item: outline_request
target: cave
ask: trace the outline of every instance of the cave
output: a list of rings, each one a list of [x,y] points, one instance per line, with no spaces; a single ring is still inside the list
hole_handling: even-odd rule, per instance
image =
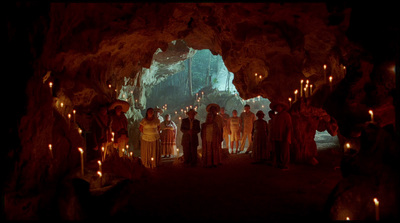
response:
[[[4,94],[8,107],[4,106],[7,118],[6,148],[2,150],[3,164],[3,197],[2,215],[5,220],[143,220],[160,221],[276,221],[383,220],[392,221],[399,220],[399,184],[398,161],[399,157],[398,102],[399,31],[395,3],[313,2],[218,3],[75,3],[17,1],[6,4],[7,41],[5,59],[6,75]],[[235,108],[240,115],[247,103],[253,112],[262,111],[266,114],[264,120],[269,121],[268,113],[273,103],[283,103],[291,120],[291,143],[289,147],[289,170],[282,170],[266,163],[255,165],[252,161],[255,152],[233,154],[225,143],[220,149],[222,165],[213,168],[183,166],[183,151],[179,136],[181,122],[190,108],[196,109],[199,123],[206,122],[208,105],[215,103],[224,108],[229,116]],[[157,168],[148,168],[141,157],[140,124],[148,108],[158,108],[178,125],[177,138],[172,156],[161,160]],[[105,157],[93,143],[95,116],[103,108],[109,108],[117,102],[122,103],[127,122],[126,152]],[[197,151],[200,163],[202,146],[201,139]]]

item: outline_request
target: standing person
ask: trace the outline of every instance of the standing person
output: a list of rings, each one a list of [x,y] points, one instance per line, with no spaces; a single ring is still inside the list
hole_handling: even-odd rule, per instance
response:
[[[103,105],[99,108],[99,112],[94,116],[94,120],[92,124],[93,139],[94,145],[94,150],[96,154],[95,158],[97,158],[101,156],[101,147],[104,147],[104,152],[103,157],[105,157],[107,153],[107,142],[111,141],[111,119],[108,114],[107,108],[108,107]]]
[[[246,138],[248,141],[248,145],[249,145],[246,151],[246,154],[250,152],[251,150],[251,142],[252,144],[251,133],[253,128],[253,124],[255,120],[255,115],[250,110],[250,105],[246,104],[244,107],[244,112],[242,112],[240,116],[242,129],[242,136],[240,148],[240,151],[244,151],[244,145],[245,147]]]
[[[214,103],[211,103],[207,105],[206,110],[209,113],[213,114],[214,120],[217,124],[220,132],[221,132],[219,140],[218,148],[217,152],[219,153],[219,157],[223,156],[222,155],[222,144],[223,138],[222,134],[223,130],[223,122],[222,118],[218,114],[220,111],[220,107],[219,105]],[[220,166],[222,163],[222,159],[219,159],[220,163],[219,161]]]
[[[229,135],[230,129],[228,121],[229,121],[229,115],[225,113],[225,108],[223,107],[221,107],[219,116],[220,116],[222,120],[223,126],[222,138],[225,143],[224,147],[222,148],[227,148],[229,153]]]
[[[233,110],[232,113],[232,117],[228,120],[228,124],[230,128],[230,136],[231,144],[230,146],[232,150],[232,155],[234,152],[234,142],[236,142],[236,152],[234,153],[238,153],[239,145],[240,134],[241,124],[240,118],[237,115],[237,110]]]
[[[200,131],[200,124],[199,120],[195,119],[196,111],[192,109],[191,109],[186,113],[188,116],[188,118],[182,119],[181,127],[180,129],[183,133],[182,137],[182,141],[181,143],[183,148],[184,158],[184,164],[187,165],[196,166],[197,162],[197,148],[199,143],[198,142],[198,134]]]
[[[173,153],[174,147],[176,144],[177,127],[175,123],[171,120],[170,114],[166,114],[165,117],[164,121],[162,122],[160,126],[161,134],[160,133],[161,141],[161,153],[164,157],[164,158],[168,156],[169,158]]]
[[[115,110],[111,116],[111,123],[112,121],[111,127],[112,131],[114,134],[114,148],[116,147],[118,151],[119,157],[122,157],[123,155],[122,149],[125,149],[129,139],[128,136],[128,127],[127,129],[128,122],[126,117],[124,113],[128,111],[129,109],[129,103],[125,101],[119,100],[118,100],[111,104],[111,105],[108,110],[113,109]]]
[[[275,117],[275,111],[271,110],[268,113],[270,119],[268,122],[268,132],[267,149],[267,156],[266,158],[268,161],[270,165],[272,163],[275,152],[273,140],[271,139],[271,135],[273,130],[272,128],[274,119]]]
[[[141,139],[140,143],[141,147],[141,160],[143,165],[147,168],[152,168],[157,167],[160,163],[160,157],[161,159],[160,150],[160,141],[159,143],[160,136],[159,132],[160,128],[160,123],[159,119],[155,115],[153,108],[148,108],[146,112],[146,116],[142,120],[140,123],[139,129],[141,133]]]
[[[277,101],[270,104],[270,108],[278,112],[275,117],[272,123],[271,138],[274,144],[275,148],[274,164],[279,168],[283,170],[288,170],[289,166],[290,158],[290,154],[289,147],[291,143],[292,133],[292,123],[290,114],[286,110],[290,107],[286,103]]]
[[[252,155],[254,160],[256,161],[252,163],[255,164],[260,163],[266,159],[266,149],[267,143],[268,127],[267,122],[263,119],[265,116],[264,112],[260,110],[258,111],[257,111],[256,115],[258,119],[254,121],[252,133],[253,140],[253,145],[252,149],[253,153]]]
[[[203,164],[204,167],[216,167],[219,163],[220,165],[220,154],[219,150],[220,144],[221,130],[217,123],[216,124],[215,118],[216,116],[212,113],[208,113],[206,118],[206,122],[201,125],[202,152],[202,156]]]

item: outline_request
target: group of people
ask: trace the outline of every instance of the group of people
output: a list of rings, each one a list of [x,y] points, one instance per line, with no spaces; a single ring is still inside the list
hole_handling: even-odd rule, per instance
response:
[[[203,167],[215,167],[221,164],[222,147],[223,141],[226,148],[231,149],[231,153],[250,153],[255,163],[270,162],[276,166],[285,170],[289,167],[289,148],[291,141],[292,128],[291,117],[287,111],[288,105],[282,102],[273,102],[269,105],[272,110],[268,113],[270,118],[269,122],[264,120],[265,114],[260,110],[255,114],[250,111],[250,105],[246,104],[243,111],[239,116],[236,110],[232,110],[232,117],[225,113],[225,109],[214,103],[208,105],[206,109],[207,113],[205,122],[200,124],[199,120],[195,118],[197,112],[191,108],[187,113],[187,118],[182,119],[180,127],[182,133],[183,163],[188,166],[196,166],[199,141],[198,133],[200,133],[202,148],[201,156]],[[171,119],[171,115],[160,116],[162,110],[158,108],[147,108],[145,117],[140,122],[139,129],[141,133],[140,142],[140,157],[143,165],[148,168],[160,166],[161,156],[169,157],[174,153],[177,135],[177,126]],[[112,148],[117,148],[119,156],[123,156],[122,152],[128,142],[128,123],[124,113],[125,104],[121,102],[108,107],[113,111],[109,117],[107,113],[107,107],[102,107],[96,116],[94,124],[101,130],[95,133],[95,150],[99,151],[100,146],[107,148],[107,143],[112,142]],[[243,150],[248,140],[248,146],[246,151]],[[114,132],[113,136],[107,132]],[[105,151],[104,156],[108,153]],[[103,130],[110,129],[110,131]]]

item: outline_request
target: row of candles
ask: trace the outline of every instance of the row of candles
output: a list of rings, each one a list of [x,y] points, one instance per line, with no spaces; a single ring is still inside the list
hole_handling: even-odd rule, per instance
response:
[[[375,205],[375,218],[376,220],[380,220],[379,213],[379,200],[377,198],[373,198],[373,201]],[[351,144],[347,142],[345,145],[345,147],[347,150],[351,149]],[[371,115],[371,119],[373,123],[373,114],[372,110],[370,110]],[[350,217],[346,217],[346,220],[351,220]]]

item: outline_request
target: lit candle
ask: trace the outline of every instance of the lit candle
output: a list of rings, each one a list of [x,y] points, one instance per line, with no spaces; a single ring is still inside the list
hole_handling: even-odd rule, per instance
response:
[[[327,68],[326,64],[323,65],[324,71],[324,83],[328,82],[327,81],[326,76],[326,68]]]
[[[52,89],[53,83],[51,82],[49,82],[49,86],[51,95],[53,95]]]
[[[63,109],[64,104],[62,101],[60,104],[61,109],[62,107]]]
[[[300,98],[303,97],[303,80],[301,80],[300,83]]]
[[[308,93],[308,95],[306,94],[310,91],[306,90],[304,93],[305,97],[308,97],[309,95]],[[305,87],[305,89],[308,89],[308,84],[306,84]]]
[[[74,125],[76,122],[76,111],[77,110],[73,109],[73,117]]]
[[[52,146],[52,144],[50,144],[48,145],[49,149],[51,158],[53,159]]]
[[[304,97],[307,98],[307,88],[302,89],[304,90]]]
[[[151,167],[154,167],[154,159],[155,158],[151,157]]]
[[[259,79],[262,79],[262,75],[259,75]]]
[[[259,76],[257,75],[259,74],[255,73],[255,77]]]
[[[290,107],[291,107],[292,103],[292,98],[290,97],[288,98]]]
[[[100,185],[102,188],[102,172],[101,171],[97,171],[98,176],[99,174],[100,180]]]
[[[369,110],[369,113],[371,118],[371,122],[374,122],[373,111],[371,110]]]
[[[67,116],[68,116],[68,128],[70,128],[71,115],[69,112]]]
[[[104,146],[103,145],[101,148],[101,153],[102,161],[104,161],[104,160],[105,152],[104,154],[105,150]]]
[[[133,160],[133,152],[130,152],[130,156]]]
[[[309,94],[312,95],[313,91],[312,93],[312,89],[313,85],[311,83],[310,85],[310,89]]]
[[[102,162],[99,160],[97,161],[99,165],[99,170],[101,173],[102,169]]]
[[[347,76],[346,75],[346,66],[343,66],[344,73],[343,77]]]
[[[330,90],[331,92],[332,90],[332,81],[333,77],[331,76],[329,76]]]
[[[374,198],[373,200],[375,204],[375,211],[376,219],[378,222],[379,218],[379,202],[377,198]]]
[[[297,97],[298,91],[297,89],[294,91],[295,99],[294,101],[297,101]]]
[[[346,217],[346,220],[349,221],[351,219],[348,217]]]
[[[82,148],[80,146],[78,149],[80,153],[81,159],[81,175],[84,176],[84,165],[83,152],[84,152]]]
[[[108,86],[111,90],[112,86],[110,83]]]

